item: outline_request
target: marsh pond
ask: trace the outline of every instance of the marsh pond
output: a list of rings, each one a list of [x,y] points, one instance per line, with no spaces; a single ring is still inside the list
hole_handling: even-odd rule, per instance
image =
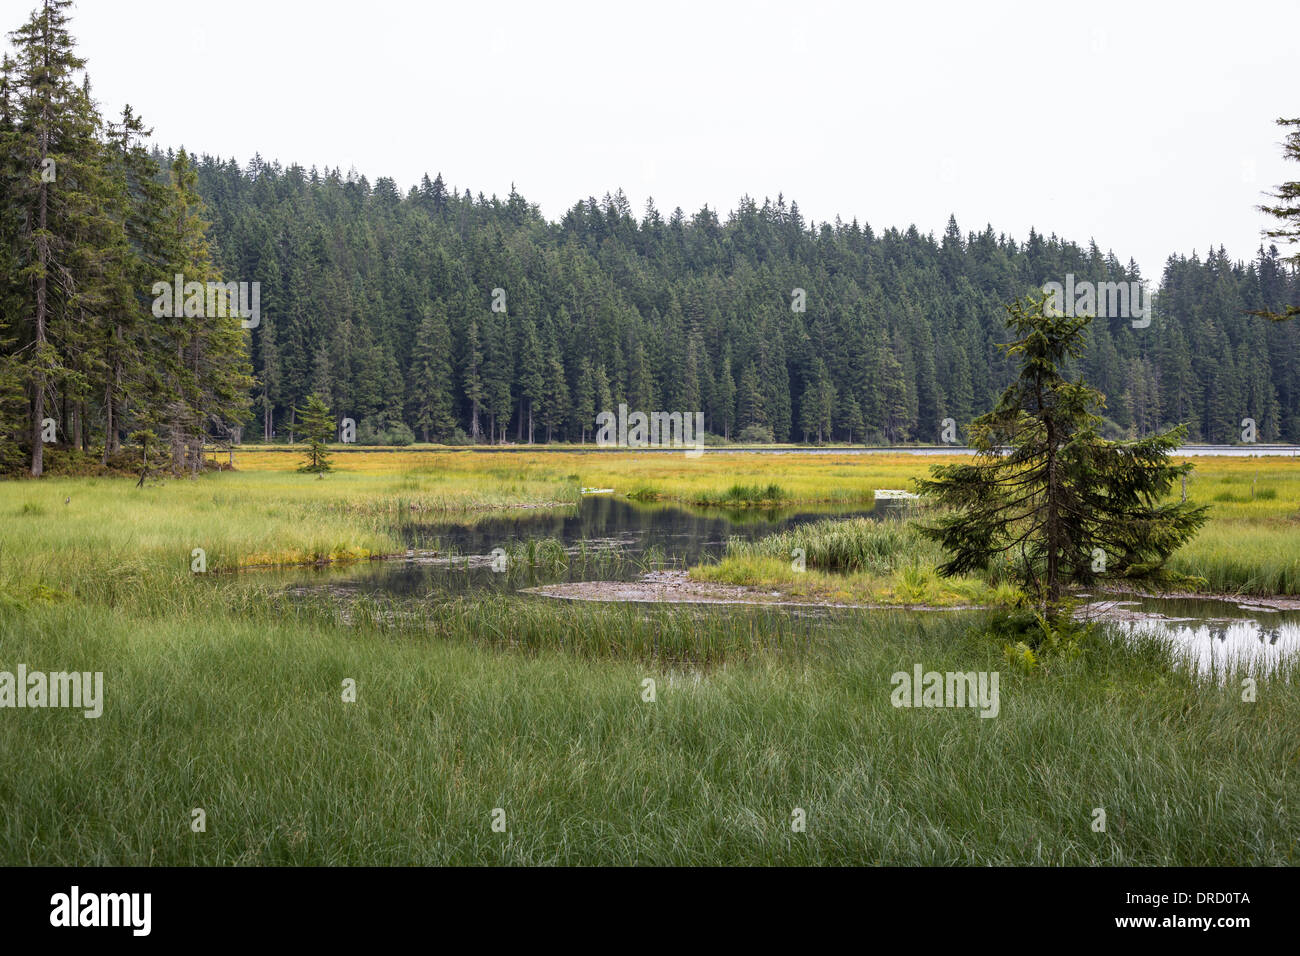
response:
[[[852,504],[785,508],[697,509],[659,503],[646,505],[607,495],[592,495],[572,508],[524,511],[464,523],[408,521],[400,529],[409,551],[379,562],[276,571],[288,592],[305,600],[317,595],[391,597],[410,600],[513,594],[536,600],[560,599],[722,604],[783,603],[776,600],[756,601],[742,589],[718,588],[707,598],[687,583],[687,568],[723,557],[731,537],[753,540],[830,517],[894,520],[907,517],[910,502],[891,500]],[[1255,660],[1267,667],[1282,655],[1300,648],[1300,601],[1101,593],[1087,596],[1086,613],[1114,622],[1125,634],[1164,634],[1184,646],[1198,667],[1212,667],[1227,660]],[[934,611],[918,608],[901,613],[979,614],[970,610]],[[835,606],[818,608],[834,614]]]

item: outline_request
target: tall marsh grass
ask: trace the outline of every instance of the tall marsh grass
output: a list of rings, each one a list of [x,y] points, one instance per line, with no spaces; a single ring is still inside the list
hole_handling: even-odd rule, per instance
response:
[[[729,557],[765,556],[788,559],[795,549],[804,550],[807,567],[827,571],[860,572],[882,575],[889,574],[903,566],[923,563],[934,564],[943,560],[943,551],[922,536],[912,522],[859,517],[847,519],[827,519],[784,530],[756,540],[729,539],[727,551]]]
[[[731,537],[722,560],[692,568],[691,577],[700,581],[740,585],[761,590],[777,588],[784,597],[812,603],[925,605],[935,607],[1013,603],[1020,594],[1011,586],[991,586],[978,577],[941,578],[934,569],[943,559],[942,550],[922,536],[910,520],[854,518],[823,520],[780,531],[756,540]],[[799,554],[803,554],[803,568],[797,567]]]
[[[1291,729],[1300,719],[1300,697],[1263,687],[1255,704],[1242,705],[1237,687],[1199,681],[1174,667],[1160,644],[1101,641],[1078,659],[1045,664],[1028,675],[1007,668],[997,647],[977,639],[965,618],[884,613],[819,616],[812,627],[790,617],[555,606],[538,601],[448,602],[420,617],[395,617],[379,604],[345,622],[312,601],[292,612],[256,601],[200,616],[184,609],[145,619],[71,601],[0,611],[0,666],[104,671],[105,714],[95,721],[67,711],[7,711],[0,741],[0,863],[79,865],[597,864],[1294,865],[1298,847],[1288,808],[1300,797]],[[940,671],[1001,671],[1000,714],[985,720],[973,711],[893,708],[891,674],[917,665]],[[188,828],[194,806],[207,812],[206,834]],[[1108,810],[1107,832],[1090,830],[1095,806]],[[790,831],[795,807],[807,813],[807,832]],[[506,811],[506,833],[490,829],[494,807]],[[356,703],[340,699],[344,678],[356,681]]]

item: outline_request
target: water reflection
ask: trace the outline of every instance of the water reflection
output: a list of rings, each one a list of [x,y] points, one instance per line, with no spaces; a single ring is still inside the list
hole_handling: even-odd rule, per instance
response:
[[[906,501],[877,500],[872,508],[859,504],[778,509],[691,509],[672,504],[640,504],[605,496],[592,496],[570,509],[530,511],[483,519],[469,525],[410,522],[400,530],[411,551],[406,558],[332,568],[297,569],[283,574],[285,583],[296,593],[370,594],[433,599],[479,592],[501,594],[545,584],[594,580],[634,580],[655,567],[687,567],[723,555],[728,537],[756,538],[830,516],[882,518],[906,517],[915,505]],[[1203,673],[1220,673],[1229,663],[1261,674],[1275,667],[1281,658],[1300,652],[1300,610],[1274,611],[1246,601],[1111,595],[1103,603],[1119,612],[1105,615],[1131,636],[1157,635],[1174,640],[1186,653],[1187,663]],[[504,573],[492,570],[494,548],[513,556]],[[539,549],[528,561],[528,542],[553,541],[551,554]],[[789,613],[821,613],[811,609]]]
[[[660,503],[644,505],[606,496],[592,496],[573,509],[541,510],[487,518],[469,525],[411,522],[399,529],[411,551],[407,558],[339,568],[313,569],[293,574],[298,587],[326,587],[339,592],[384,593],[406,596],[486,590],[506,593],[540,584],[590,580],[633,580],[652,567],[686,567],[723,554],[728,537],[756,538],[830,516],[882,518],[908,515],[909,502],[898,501],[776,509],[694,509]],[[528,542],[557,541],[565,553],[563,563],[549,560],[546,550],[536,552],[537,564],[526,559]],[[509,555],[505,572],[493,571],[494,549]]]
[[[1118,630],[1136,639],[1153,637],[1171,640],[1180,648],[1185,664],[1202,675],[1222,675],[1233,669],[1246,673],[1263,674],[1273,671],[1283,660],[1300,656],[1300,610],[1276,610],[1244,600],[1228,600],[1197,598],[1156,598],[1148,596],[1134,596],[1119,603],[1123,609],[1144,618],[1115,622]]]

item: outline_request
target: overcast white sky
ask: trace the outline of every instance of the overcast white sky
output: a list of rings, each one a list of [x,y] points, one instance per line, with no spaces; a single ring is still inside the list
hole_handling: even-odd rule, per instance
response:
[[[726,213],[741,195],[795,198],[807,219],[850,219],[941,232],[951,211],[964,232],[992,226],[1022,240],[1031,226],[1137,259],[1147,277],[1157,278],[1167,256],[1224,244],[1233,257],[1250,258],[1261,243],[1260,194],[1300,171],[1282,160],[1275,117],[1300,115],[1295,73],[1300,6],[1297,2],[1032,2],[748,3],[732,2],[551,3],[294,0],[78,0],[72,25],[105,113],[129,103],[155,128],[155,143],[246,160],[252,156],[394,177],[405,191],[427,170],[464,189],[505,196],[512,182],[551,219],[580,199],[623,187],[639,216],[649,195],[664,213],[708,204]],[[0,0],[5,31],[24,21],[35,0]]]

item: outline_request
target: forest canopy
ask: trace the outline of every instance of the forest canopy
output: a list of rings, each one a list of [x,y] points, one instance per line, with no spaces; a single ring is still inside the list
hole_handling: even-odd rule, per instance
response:
[[[65,0],[47,0],[10,38],[0,83],[0,469],[42,471],[42,445],[52,443],[112,459],[132,433],[157,434],[169,450],[173,470],[199,468],[206,440],[293,439],[296,413],[314,395],[369,443],[586,441],[600,412],[618,407],[703,413],[707,432],[724,438],[767,441],[938,442],[948,421],[963,426],[993,405],[1013,376],[1001,351],[1003,304],[1055,282],[1142,283],[1137,266],[1101,249],[1033,231],[1021,242],[992,228],[964,233],[952,217],[941,236],[851,221],[807,222],[794,201],[741,197],[733,211],[660,212],[652,200],[636,215],[622,191],[580,201],[554,222],[512,188],[505,200],[448,186],[439,174],[403,191],[393,179],[252,159],[246,163],[148,146],[149,129],[129,107],[113,120],[100,114],[68,26]],[[1163,267],[1148,324],[1106,315],[1091,324],[1077,369],[1105,395],[1104,429],[1111,437],[1147,435],[1185,422],[1192,441],[1236,442],[1248,417],[1258,441],[1300,441],[1300,323],[1270,323],[1248,314],[1284,310],[1300,301],[1296,268],[1271,245],[1246,264],[1209,245],[1204,256],[1171,255]],[[184,283],[227,283],[261,302],[255,322],[202,309],[158,308],[155,290],[175,280],[179,301]]]
[[[577,203],[557,222],[549,222],[515,190],[504,200],[448,189],[439,175],[402,194],[394,181],[252,160],[247,166],[202,155],[196,162],[199,190],[212,213],[214,247],[224,274],[263,280],[265,323],[252,340],[264,432],[284,436],[287,410],[312,391],[375,431],[405,423],[421,437],[447,441],[457,428],[484,441],[552,438],[579,441],[598,411],[625,401],[633,409],[703,410],[708,431],[733,438],[746,428],[768,429],[775,440],[938,441],[943,418],[964,424],[991,406],[1012,376],[1000,350],[1004,303],[1068,276],[1096,283],[1141,281],[1138,268],[1098,249],[1033,232],[1021,243],[989,228],[964,235],[953,219],[941,237],[856,222],[806,223],[794,201],[742,199],[724,219],[711,209],[662,215],[651,201],[638,218],[621,192]],[[1271,246],[1250,263],[1232,262],[1222,249],[1167,259],[1146,329],[1120,317],[1093,322],[1079,372],[1105,394],[1112,431],[1140,435],[1186,421],[1192,441],[1236,441],[1245,416],[1258,422],[1258,439],[1300,441],[1300,328],[1253,320],[1246,311],[1300,300],[1300,280]],[[504,293],[505,312],[493,311],[494,289]]]

